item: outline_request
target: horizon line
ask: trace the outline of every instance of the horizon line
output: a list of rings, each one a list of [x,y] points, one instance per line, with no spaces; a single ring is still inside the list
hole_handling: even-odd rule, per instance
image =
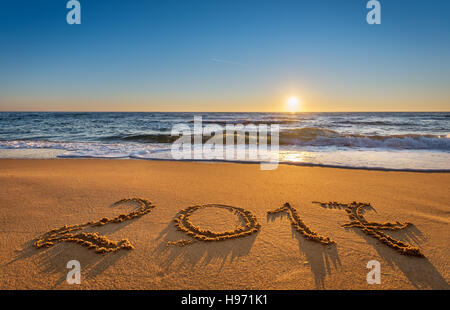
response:
[[[300,111],[296,112],[282,111],[146,111],[132,110],[128,111],[100,110],[96,111],[78,110],[66,110],[68,111],[57,110],[0,110],[0,113],[283,113],[290,114],[313,113],[450,113],[450,110],[415,110],[377,111],[369,111],[371,110],[363,111]]]

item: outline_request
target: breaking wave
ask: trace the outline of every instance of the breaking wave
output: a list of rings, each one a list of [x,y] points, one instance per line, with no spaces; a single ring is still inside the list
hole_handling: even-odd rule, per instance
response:
[[[312,128],[303,128],[285,131],[280,134],[280,145],[287,145],[314,146],[335,146],[340,147],[363,148],[401,149],[436,150],[450,151],[450,135],[414,134],[388,135],[368,135],[342,134],[329,129],[310,127]]]
[[[399,150],[403,149],[408,150],[429,150],[450,151],[450,134],[444,135],[420,134],[380,135],[345,134],[324,128],[309,127],[305,128],[290,129],[280,132],[279,139],[280,146],[321,147],[359,148],[394,149]],[[127,144],[127,149],[140,144],[170,144],[177,140],[180,136],[172,136],[169,132],[137,135],[118,135],[101,138],[102,142],[89,143],[91,145],[100,148],[111,150],[117,148],[121,149]],[[75,151],[77,147],[86,146],[86,143],[73,143],[38,140],[31,141],[27,139],[19,140],[0,141],[0,148],[55,148]],[[211,136],[203,136],[203,142],[206,142]],[[267,140],[270,144],[270,133]],[[248,134],[245,140],[248,144]],[[235,138],[240,134],[234,133]],[[224,139],[225,144],[225,135],[223,135]]]

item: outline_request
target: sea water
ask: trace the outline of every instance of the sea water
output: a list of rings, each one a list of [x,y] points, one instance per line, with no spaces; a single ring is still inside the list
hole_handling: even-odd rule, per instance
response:
[[[171,129],[175,124],[184,123],[193,125],[194,116],[202,116],[203,125],[216,124],[224,126],[228,124],[276,124],[280,125],[278,156],[280,163],[303,165],[334,166],[340,167],[397,170],[432,171],[450,171],[450,112],[416,113],[281,113],[189,113],[137,112],[115,113],[94,112],[90,113],[48,112],[0,112],[0,157],[14,157],[13,149],[28,150],[18,153],[17,157],[28,158],[50,157],[67,158],[120,158],[172,160],[171,145],[178,137],[171,136]]]

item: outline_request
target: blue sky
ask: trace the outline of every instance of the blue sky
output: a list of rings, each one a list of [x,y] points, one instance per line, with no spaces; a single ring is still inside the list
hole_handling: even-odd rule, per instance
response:
[[[382,25],[367,25],[366,20],[366,0],[295,0],[291,1],[239,0],[168,0],[156,1],[80,0],[82,25],[67,25],[66,20],[66,0],[41,1],[1,0],[0,25],[0,110],[195,111],[283,111],[287,96],[297,96],[302,104],[302,111],[421,111],[450,110],[450,5],[449,1],[381,0]]]

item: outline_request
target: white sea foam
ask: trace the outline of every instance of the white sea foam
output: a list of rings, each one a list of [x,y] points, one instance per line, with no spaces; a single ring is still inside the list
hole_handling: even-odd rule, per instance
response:
[[[285,145],[316,146],[330,146],[360,148],[371,148],[388,149],[437,150],[450,151],[450,139],[448,135],[418,134],[404,134],[382,135],[343,134],[337,132],[332,130],[321,128],[299,128],[299,129],[283,131],[280,135],[280,144]]]
[[[380,150],[367,148],[355,149],[341,149],[337,147],[331,147],[326,149],[318,147],[298,147],[281,147],[278,154],[280,163],[299,165],[311,165],[353,168],[399,170],[426,171],[450,171],[450,153],[446,152],[423,150],[388,150]],[[102,158],[117,159],[124,158],[150,160],[173,160],[170,148],[165,144],[116,143],[109,144],[80,142],[74,143],[65,143],[42,141],[0,141],[0,158]],[[21,156],[14,156],[4,151],[22,150]],[[247,155],[246,160],[223,160],[233,162],[259,162],[255,160],[250,160]]]

